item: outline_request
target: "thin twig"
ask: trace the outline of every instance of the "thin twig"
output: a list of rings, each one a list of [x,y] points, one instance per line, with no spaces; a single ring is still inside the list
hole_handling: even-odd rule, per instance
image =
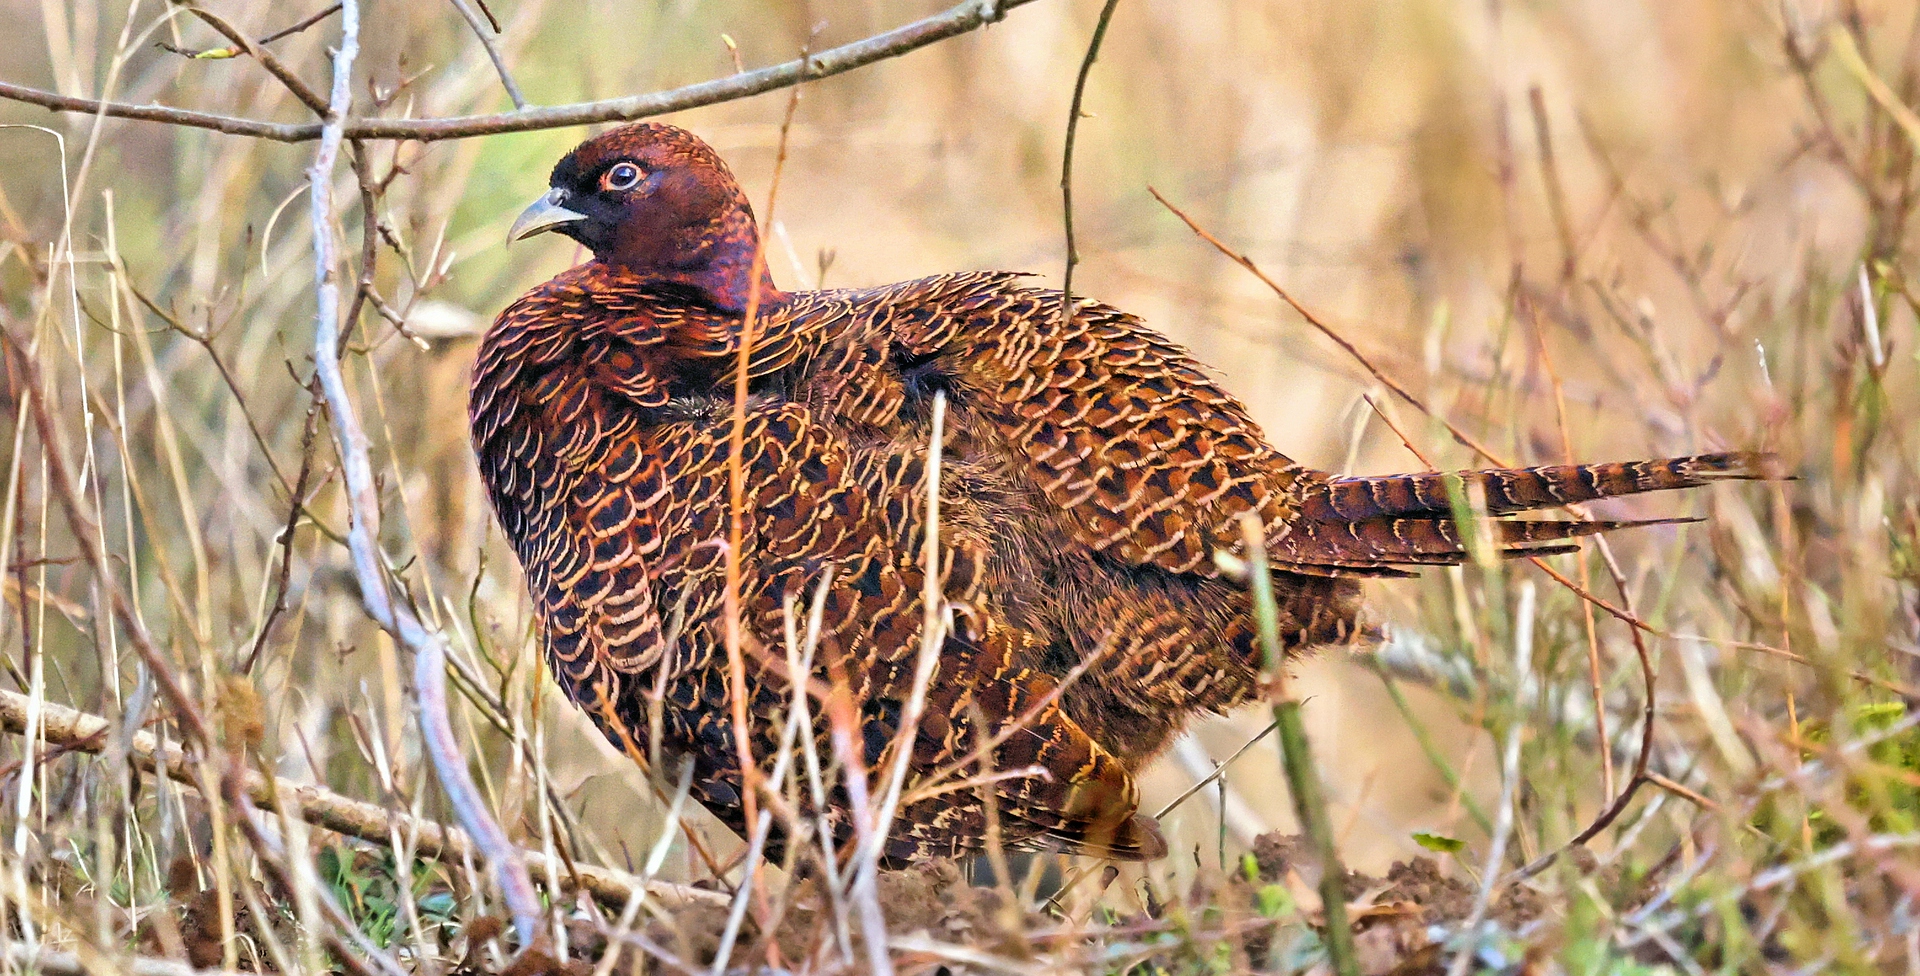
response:
[[[321,402],[315,395],[310,401],[302,435],[302,459],[289,503],[287,520],[280,537],[280,563],[275,585],[275,601],[263,620],[250,652],[241,667],[241,674],[251,674],[280,617],[288,608],[295,535],[306,500],[305,496],[313,466],[313,448],[317,432]]]
[[[498,19],[488,6],[485,0],[473,0],[483,15],[494,34],[502,33],[503,29]]]
[[[744,654],[743,606],[745,525],[750,515],[746,501],[745,438],[755,330],[764,299],[763,284],[767,277],[766,239],[758,236],[750,263],[748,287],[738,339],[728,442],[728,538],[724,558],[723,616],[729,710],[740,777],[743,823],[757,824],[761,774],[753,755]],[[791,124],[796,112],[801,89],[797,86],[791,91],[781,124],[774,167],[763,221],[772,226],[788,149]],[[755,883],[759,852],[750,847],[748,869],[742,880],[742,892],[760,892]],[[808,55],[803,48],[800,58],[804,64]],[[765,910],[764,900],[757,906]]]
[[[1180,219],[1196,234],[1225,256],[1250,272],[1306,321],[1339,346],[1364,367],[1375,379],[1413,407],[1443,424],[1455,440],[1499,466],[1505,467],[1495,454],[1432,410],[1420,399],[1376,366],[1348,340],[1324,322],[1260,269],[1250,258],[1234,250],[1202,227],[1183,211],[1171,203],[1150,186],[1147,191],[1159,202]]]
[[[1624,608],[1614,607],[1547,566],[1541,557],[1529,557],[1534,564],[1577,595],[1631,625],[1630,632],[1642,670],[1645,689],[1641,746],[1629,780],[1602,813],[1568,843],[1523,868],[1516,877],[1529,877],[1551,864],[1562,850],[1585,843],[1617,819],[1643,784],[1653,748],[1656,701],[1655,676],[1643,632],[1658,633],[1632,612],[1625,580],[1604,537],[1594,540],[1620,593]],[[1265,274],[1250,259],[1228,247],[1150,187],[1152,196],[1181,219],[1193,232],[1254,275],[1311,324],[1343,348],[1378,380],[1415,408],[1441,423],[1458,442],[1474,451],[1499,468],[1512,466],[1437,414],[1372,363],[1347,340],[1323,322]]]
[[[1598,598],[1585,598],[1582,603],[1583,626],[1587,642],[1589,681],[1595,709],[1596,739],[1608,743],[1601,658],[1594,608]],[[1567,415],[1564,386],[1548,346],[1538,315],[1529,317],[1538,354],[1550,381],[1565,464],[1575,464],[1573,441]],[[1531,92],[1536,119],[1537,138],[1541,143],[1551,196],[1557,201],[1559,182],[1549,151],[1550,139],[1539,89],[1536,85]],[[1554,209],[1556,222],[1560,224],[1566,253],[1562,280],[1571,281],[1575,265],[1571,234],[1567,228],[1563,202],[1555,202]],[[1616,784],[1611,749],[1601,749],[1602,795],[1614,795]],[[1591,590],[1591,571],[1583,552],[1574,556],[1581,590]],[[1516,296],[1532,310],[1534,305],[1521,294]],[[1535,564],[1545,569],[1545,562],[1534,556]]]
[[[1387,414],[1371,394],[1363,394],[1363,399],[1376,415],[1401,442],[1405,448],[1419,460],[1428,472],[1438,472],[1439,469],[1428,456],[1417,447],[1412,441]]]
[[[1217,763],[1211,772],[1198,780],[1154,814],[1153,819],[1158,822],[1163,819],[1192,796],[1224,775],[1229,767],[1246,752],[1278,728],[1278,722],[1270,723],[1260,732],[1249,739],[1227,758]]]
[[[1106,0],[1100,14],[1078,73],[1072,96],[1064,141],[1060,187],[1062,195],[1066,255],[1060,303],[1060,320],[1063,328],[1070,322],[1073,311],[1072,283],[1074,270],[1079,260],[1075,238],[1072,193],[1072,170],[1078,125],[1083,116],[1082,106],[1085,87],[1119,0]]]
[[[47,481],[115,616],[128,633],[136,651],[155,678],[158,687],[190,741],[203,749],[212,748],[212,729],[198,705],[181,681],[171,661],[163,654],[144,621],[114,577],[103,534],[82,503],[78,481],[66,453],[66,438],[47,408],[48,396],[38,363],[22,340],[10,330],[0,330],[0,334],[23,388],[11,391],[17,409],[30,412],[42,443]]]
[[[911,688],[889,748],[891,755],[881,802],[873,818],[875,827],[855,854],[853,890],[877,892],[877,877],[887,838],[899,806],[934,673],[946,641],[949,624],[940,577],[940,484],[946,396],[937,390],[932,401],[928,449],[925,464],[926,499],[923,558],[922,631]],[[892,971],[883,951],[869,965],[876,973]],[[868,932],[869,943],[880,938],[878,933]]]
[[[1650,652],[1641,626],[1628,629],[1641,669],[1645,693],[1643,697],[1641,742],[1632,770],[1626,782],[1614,799],[1586,828],[1558,848],[1543,855],[1514,873],[1510,880],[1517,881],[1535,876],[1553,863],[1564,851],[1583,845],[1613,823],[1625,810],[1642,786],[1649,782],[1648,771],[1654,744],[1657,701],[1656,678]],[[1625,607],[1625,617],[1638,620],[1632,613],[1631,597],[1625,577],[1605,540],[1596,538],[1596,548],[1600,553]]]
[[[234,44],[237,51],[249,55],[277,79],[306,106],[318,115],[324,117],[328,110],[328,102],[263,46],[265,41],[257,43],[248,40],[245,35],[222,18],[196,4],[188,3],[185,8]]]
[[[464,0],[450,0],[467,22],[487,54],[501,80],[502,85],[517,110],[524,111],[527,107],[526,99],[510,71],[493,37],[501,29],[489,11],[484,22],[479,14]],[[487,30],[491,24],[491,33]]]
[[[297,497],[273,453],[234,375],[213,343],[214,334],[192,329],[132,284],[130,277],[125,277],[127,289],[138,301],[175,331],[189,339],[204,349],[233,397],[251,436],[279,486],[292,497]],[[121,273],[125,276],[125,268],[120,268]]]
[[[350,122],[340,130],[347,139],[435,141],[640,119],[743,98],[834,75],[900,55],[976,29],[1033,0],[967,1],[943,12],[880,34],[827,50],[805,59],[656,93],[505,113],[425,119],[363,119]],[[322,138],[323,126],[315,123],[287,124],[160,106],[145,106],[74,97],[0,81],[0,98],[38,105],[55,111],[74,112],[165,123],[284,142],[311,141]]]
[[[253,42],[256,47],[263,46],[302,32],[341,10],[343,5],[336,3],[288,27],[275,32]],[[166,42],[156,42],[161,49],[192,59],[219,59],[245,55],[249,53],[245,48],[214,49],[197,51],[178,47]]]

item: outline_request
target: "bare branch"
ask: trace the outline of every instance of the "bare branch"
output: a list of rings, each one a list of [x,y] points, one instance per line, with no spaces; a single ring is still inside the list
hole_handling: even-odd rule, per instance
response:
[[[489,23],[496,34],[500,29],[489,13],[486,21],[464,0],[450,0],[467,22],[489,57],[510,99],[517,110],[524,111],[527,107],[526,99],[506,64],[503,56],[488,29]]]
[[[137,956],[127,959],[101,958],[96,951],[84,957],[79,954],[35,948],[23,943],[16,942],[7,946],[4,956],[10,966],[22,971],[35,972],[48,976],[87,976],[102,972],[121,972],[135,976],[225,976],[222,970],[215,969],[201,970],[181,961],[147,956]]]
[[[393,600],[384,575],[378,545],[379,508],[366,435],[359,425],[340,364],[342,325],[334,239],[332,185],[351,97],[351,67],[358,50],[359,12],[357,0],[344,0],[342,41],[334,56],[334,71],[325,132],[308,175],[313,243],[316,308],[314,343],[315,371],[336,437],[349,510],[348,542],[352,566],[367,614],[415,654],[415,683],[423,740],[438,777],[458,817],[492,866],[523,946],[534,944],[543,912],[520,853],[488,811],[472,779],[447,716],[445,646],[442,635],[428,630],[405,603]]]
[[[775,66],[655,93],[505,113],[426,119],[365,119],[348,122],[341,130],[346,139],[433,141],[548,129],[605,122],[628,121],[749,97],[837,74],[895,57],[1000,20],[1007,11],[1034,0],[969,0],[946,11],[878,35]],[[65,111],[160,122],[283,142],[305,142],[321,138],[323,126],[316,123],[279,123],[159,106],[144,106],[72,97],[0,81],[0,98]]]
[[[186,9],[232,42],[236,50],[251,56],[286,86],[300,101],[317,114],[324,116],[328,109],[327,101],[309,86],[260,43],[251,42],[239,30],[217,15],[195,4],[187,4]]]
[[[271,784],[254,771],[243,771],[240,784],[246,796],[261,809],[280,812],[283,798],[288,815],[339,834],[385,845],[396,833],[415,838],[416,854],[458,865],[476,851],[465,831],[343,796],[313,784]],[[99,753],[106,749],[113,725],[106,718],[41,700],[38,728],[46,745],[69,751]],[[188,755],[176,745],[162,745],[152,733],[140,730],[131,737],[128,761],[147,773],[164,774],[177,782],[199,789]],[[641,886],[631,874],[591,865],[575,864],[578,887],[608,905],[622,905]],[[651,896],[680,903],[727,904],[725,893],[648,880],[642,888]],[[25,733],[29,698],[21,694],[0,690],[0,730],[15,734]]]
[[[1066,253],[1060,307],[1060,318],[1063,327],[1071,321],[1074,305],[1071,288],[1074,270],[1079,261],[1074,229],[1074,213],[1072,197],[1072,169],[1079,121],[1083,116],[1082,103],[1087,82],[1119,0],[1106,0],[1098,19],[1080,67],[1072,95],[1064,141],[1060,186],[1063,204],[1063,219]]]

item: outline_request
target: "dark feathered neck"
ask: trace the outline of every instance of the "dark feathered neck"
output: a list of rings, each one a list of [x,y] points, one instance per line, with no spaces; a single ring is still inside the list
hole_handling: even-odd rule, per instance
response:
[[[752,211],[735,188],[735,204],[704,224],[674,228],[666,248],[653,241],[641,260],[624,260],[621,250],[609,256],[609,262],[634,276],[639,281],[663,286],[663,290],[691,292],[715,309],[743,315],[753,297],[755,253],[760,241]],[[781,302],[788,296],[775,286],[763,257],[759,271],[758,302],[764,308]]]

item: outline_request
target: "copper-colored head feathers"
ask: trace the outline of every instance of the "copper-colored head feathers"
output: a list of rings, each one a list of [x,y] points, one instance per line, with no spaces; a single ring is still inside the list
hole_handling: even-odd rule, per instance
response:
[[[1359,579],[1467,559],[1453,504],[1462,485],[1483,495],[1495,545],[1510,553],[1549,551],[1622,523],[1509,520],[1510,513],[1760,473],[1752,455],[1467,474],[1338,479],[1299,466],[1272,448],[1242,405],[1179,347],[1117,309],[1088,302],[1063,324],[1060,296],[1001,272],[955,274],[856,291],[766,293],[748,361],[753,395],[736,413],[734,376],[756,230],[744,194],[708,146],[670,125],[621,127],[584,144],[556,166],[547,205],[530,219],[586,242],[597,258],[535,288],[503,313],[482,343],[470,407],[479,469],[524,569],[556,678],[615,744],[640,761],[693,766],[693,795],[738,830],[747,828],[726,650],[726,558],[737,517],[748,740],[757,766],[772,768],[796,687],[844,689],[856,729],[832,728],[819,701],[804,737],[824,754],[881,769],[904,742],[912,775],[885,853],[894,860],[980,851],[990,802],[1009,848],[1157,858],[1167,846],[1139,806],[1133,775],[1197,714],[1227,710],[1258,693],[1262,667],[1245,590],[1215,570],[1215,548],[1237,549],[1243,515],[1264,523],[1285,641],[1296,651],[1355,635]],[[904,730],[922,638],[930,408],[935,394],[948,398],[939,528],[942,603],[953,609],[918,725]],[[808,675],[788,673],[788,622],[824,591],[823,627]],[[844,845],[852,836],[848,792],[832,789],[823,812]],[[728,505],[732,444],[738,443],[745,506]]]
[[[551,174],[549,199],[582,218],[555,225],[554,229],[585,244],[598,259],[662,283],[686,287],[723,309],[737,311],[745,307],[758,237],[751,205],[727,166],[708,145],[680,128],[658,123],[635,123],[611,130],[580,145],[557,163]],[[770,303],[780,295],[763,272],[762,298]]]

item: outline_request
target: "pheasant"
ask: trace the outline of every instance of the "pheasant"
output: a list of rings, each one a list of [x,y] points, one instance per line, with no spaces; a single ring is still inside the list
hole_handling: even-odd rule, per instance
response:
[[[1238,552],[1247,515],[1262,525],[1285,644],[1293,654],[1355,633],[1360,581],[1468,559],[1448,485],[1483,496],[1494,543],[1506,555],[1563,552],[1579,537],[1640,522],[1511,520],[1513,513],[1762,474],[1762,455],[1726,453],[1641,462],[1377,477],[1338,477],[1301,466],[1272,448],[1245,408],[1180,347],[1121,310],[1088,301],[1063,318],[1061,296],[1011,272],[956,273],[864,289],[783,292],[763,269],[752,207],[721,158],[693,134],[662,123],[627,124],[582,143],[553,168],[549,190],[517,219],[512,240],[553,231],[583,244],[594,257],[529,291],[500,314],[481,344],[472,378],[470,424],[480,475],[522,567],[555,679],[615,746],[639,762],[691,770],[691,795],[744,837],[749,828],[742,752],[763,774],[777,762],[796,693],[809,702],[820,756],[851,755],[877,791],[897,749],[908,749],[906,792],[879,854],[889,863],[981,852],[993,834],[1009,849],[1152,860],[1167,850],[1156,823],[1141,813],[1134,775],[1196,715],[1225,711],[1259,694],[1262,668],[1246,586],[1222,574],[1216,552]],[[908,730],[925,614],[927,540],[937,527],[941,632],[916,727]],[[842,844],[855,835],[854,799],[843,776],[788,823],[823,821]],[[737,537],[736,644],[745,699],[735,703],[729,667],[728,554]],[[790,652],[789,627],[819,598],[821,626],[810,667]],[[936,398],[946,402],[937,483],[928,485]],[[833,752],[833,696],[841,696],[841,752]],[[747,395],[736,410],[737,370],[744,357]],[[743,506],[730,505],[735,451]],[[937,526],[929,524],[928,488],[937,493]]]

